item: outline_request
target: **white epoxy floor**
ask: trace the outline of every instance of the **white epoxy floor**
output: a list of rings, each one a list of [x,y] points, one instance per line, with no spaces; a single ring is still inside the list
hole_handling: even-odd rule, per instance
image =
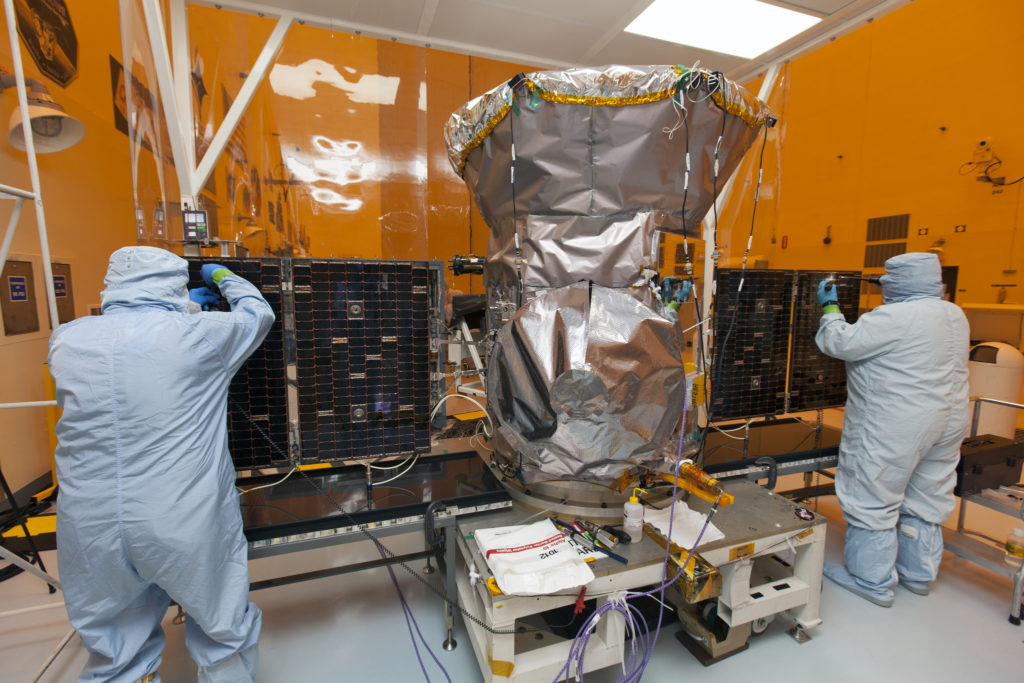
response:
[[[825,581],[821,607],[822,625],[811,631],[812,641],[799,645],[787,635],[785,619],[776,619],[763,635],[752,638],[748,650],[706,669],[675,640],[676,623],[664,628],[644,681],[682,681],[697,677],[704,683],[743,679],[788,682],[821,678],[831,683],[871,681],[1024,681],[1024,628],[1007,623],[1011,580],[946,553],[939,579],[929,597],[920,597],[898,588],[894,607],[879,608]],[[395,593],[383,568],[255,592],[252,598],[264,611],[259,678],[261,682],[315,681],[423,681]],[[62,607],[0,619],[0,681],[28,682],[69,627]],[[448,653],[439,648],[444,636],[441,603],[399,567],[396,573],[428,644],[456,683],[472,683],[482,680],[468,637],[459,623],[457,650]],[[296,573],[376,556],[368,542],[252,562],[253,580]],[[164,623],[168,638],[161,674],[165,682],[195,681],[195,669],[184,646],[184,627],[171,625],[171,610]],[[38,578],[23,574],[0,584],[0,612],[55,601]],[[86,656],[76,635],[41,680],[49,682],[74,682]],[[841,560],[843,521],[829,521],[827,560]],[[417,550],[422,540],[418,535],[386,540],[397,552]],[[615,670],[609,669],[585,676],[586,681],[605,683],[615,680]],[[834,497],[819,503],[831,520],[841,520]],[[445,681],[439,669],[432,662],[427,666],[431,681]],[[49,569],[56,570],[55,552],[43,554]]]

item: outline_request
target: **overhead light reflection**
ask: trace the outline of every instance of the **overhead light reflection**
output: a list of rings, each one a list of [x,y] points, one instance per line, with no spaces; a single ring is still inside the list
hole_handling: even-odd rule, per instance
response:
[[[358,199],[350,199],[332,190],[324,188],[316,188],[311,191],[311,197],[317,202],[339,208],[339,209],[349,211],[358,211],[362,206],[362,200]]]
[[[271,87],[276,94],[301,100],[312,98],[317,94],[316,85],[321,83],[332,86],[347,93],[351,102],[381,105],[393,105],[396,101],[400,78],[373,74],[361,74],[356,81],[350,77],[357,74],[356,70],[343,66],[344,75],[333,65],[321,59],[312,59],[298,65],[275,64],[269,76]]]

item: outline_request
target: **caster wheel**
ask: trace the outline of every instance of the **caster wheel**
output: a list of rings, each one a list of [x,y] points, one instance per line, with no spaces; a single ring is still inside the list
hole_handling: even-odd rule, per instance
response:
[[[760,635],[766,631],[770,623],[774,620],[774,615],[764,617],[754,620],[751,624],[752,635]]]

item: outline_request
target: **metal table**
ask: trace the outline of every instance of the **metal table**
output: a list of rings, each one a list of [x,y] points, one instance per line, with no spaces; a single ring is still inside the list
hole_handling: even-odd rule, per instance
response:
[[[469,515],[504,509],[511,505],[508,495],[473,450],[424,457],[404,475],[387,485],[367,488],[366,467],[352,466],[306,473],[335,501],[328,500],[297,472],[287,481],[270,488],[255,490],[242,497],[241,503],[250,560],[346,543],[419,531],[426,535],[425,549],[421,552],[390,556],[383,555],[380,559],[334,567],[251,583],[250,590],[257,590],[426,558],[430,572],[430,557],[435,557],[444,574],[445,618],[448,635],[444,645],[449,650],[455,647],[453,635],[455,609],[455,547],[450,534],[457,520]],[[259,486],[261,479],[249,479],[245,486]],[[335,503],[346,513],[342,515]]]
[[[1024,589],[1024,566],[1014,567],[1005,563],[1003,550],[968,536],[964,527],[967,504],[971,502],[1024,521],[1024,485],[1003,486],[999,489],[988,489],[962,496],[959,516],[956,531],[943,527],[943,540],[946,548],[958,556],[967,559],[998,573],[1010,577],[1014,583],[1010,601],[1009,620],[1011,624],[1020,625],[1024,610],[1022,603],[1022,589]]]

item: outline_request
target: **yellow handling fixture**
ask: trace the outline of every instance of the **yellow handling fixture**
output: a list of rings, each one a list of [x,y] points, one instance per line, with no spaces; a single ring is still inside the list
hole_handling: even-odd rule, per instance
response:
[[[680,464],[678,479],[670,473],[658,472],[643,469],[639,472],[633,471],[627,471],[620,475],[611,487],[620,493],[635,486],[638,481],[649,481],[652,476],[663,480],[669,483],[675,483],[681,488],[709,502],[718,502],[719,506],[731,505],[734,501],[734,497],[723,490],[720,481],[712,477],[696,466],[688,462]]]
[[[724,492],[719,481],[691,463],[684,463],[680,466],[678,478],[669,473],[658,473],[659,477],[668,483],[675,483],[680,487],[709,502],[719,502],[719,506],[731,505],[734,501],[734,497],[730,494]]]

